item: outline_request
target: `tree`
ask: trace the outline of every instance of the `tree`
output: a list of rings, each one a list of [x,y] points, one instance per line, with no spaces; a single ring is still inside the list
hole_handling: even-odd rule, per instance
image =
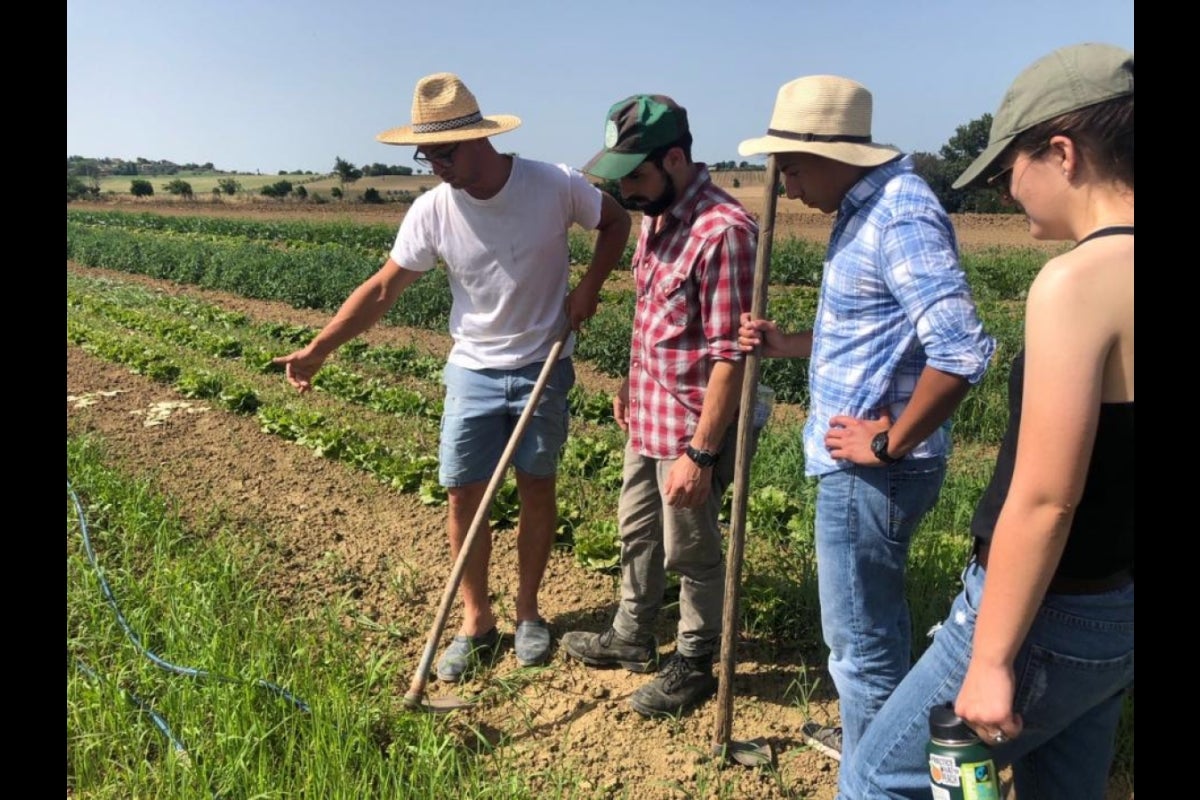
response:
[[[193,189],[187,181],[180,179],[174,179],[163,186],[164,190],[172,195],[180,196],[187,200],[191,200],[194,196]]]
[[[155,193],[150,181],[143,179],[133,179],[130,185],[130,192],[135,197],[142,197],[151,196]]]
[[[953,213],[975,212],[982,213],[1014,212],[1016,209],[1003,203],[998,193],[989,187],[969,189],[951,189],[951,183],[965,171],[978,155],[986,149],[993,119],[989,112],[980,117],[958,127],[955,133],[939,151],[943,164],[942,180],[945,186],[937,193],[947,210]]]
[[[362,177],[362,170],[356,168],[353,164],[338,157],[335,157],[334,171],[338,176],[341,186],[343,196],[344,194],[346,185],[355,181]]]
[[[364,191],[362,199],[364,203],[377,204],[383,203],[383,199],[378,190],[374,187],[369,187]]]
[[[332,187],[330,191],[331,196],[336,199],[340,200],[344,195],[342,189],[338,187]]]
[[[91,197],[93,198],[99,196],[99,190],[98,186],[91,186],[78,176],[72,175],[67,175],[67,201],[83,198]]]
[[[282,180],[272,184],[263,186],[260,190],[260,194],[266,196],[280,199],[284,198],[293,191],[293,186],[291,182],[286,180]]]
[[[407,176],[413,174],[413,169],[405,166],[397,165],[388,165],[377,162],[372,164],[363,166],[361,171],[364,177],[374,176],[395,175]]]
[[[220,191],[227,195],[233,195],[242,190],[241,184],[233,178],[223,178],[218,180],[217,186]]]
[[[308,195],[307,189],[302,185],[295,187],[294,193],[297,197],[302,200],[306,199]]]

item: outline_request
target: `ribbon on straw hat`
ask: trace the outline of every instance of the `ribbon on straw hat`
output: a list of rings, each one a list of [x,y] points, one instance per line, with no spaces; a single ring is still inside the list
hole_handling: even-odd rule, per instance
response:
[[[902,154],[895,146],[873,143],[871,132],[873,102],[871,94],[864,86],[847,78],[831,75],[814,75],[796,79],[785,84],[779,89],[767,134],[762,137],[742,141],[738,149],[740,155],[776,154],[797,152],[813,154],[855,166],[874,167],[894,159]]]
[[[482,115],[476,98],[457,75],[444,72],[426,76],[419,81],[414,92],[411,124],[386,130],[375,137],[382,143],[400,145],[418,145],[461,141],[488,137],[516,129],[522,121],[514,115]]]

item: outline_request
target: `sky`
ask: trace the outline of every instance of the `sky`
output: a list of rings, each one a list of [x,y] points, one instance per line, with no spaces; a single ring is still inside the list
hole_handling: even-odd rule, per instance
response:
[[[482,114],[516,114],[524,124],[493,139],[499,151],[581,167],[601,148],[608,107],[633,93],[667,94],[687,109],[697,162],[740,161],[738,142],[765,134],[779,86],[805,74],[838,74],[861,82],[874,95],[873,138],[911,152],[938,152],[958,127],[995,110],[1007,86],[1024,67],[1058,47],[1092,40],[1134,49],[1134,0],[790,0],[657,0],[650,2],[555,0],[447,0],[419,3],[369,0],[67,0],[67,155],[207,163],[229,172],[331,171],[337,157],[356,165],[380,163],[412,166],[413,148],[378,143],[376,133],[411,122],[412,93],[420,77],[442,71],[457,73],[476,97]]]

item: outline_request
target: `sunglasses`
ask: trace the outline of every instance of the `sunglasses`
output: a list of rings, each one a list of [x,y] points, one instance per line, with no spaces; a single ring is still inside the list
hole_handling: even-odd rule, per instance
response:
[[[429,168],[435,164],[443,168],[452,166],[453,160],[453,155],[461,143],[457,143],[449,147],[434,153],[427,152],[423,152],[418,148],[413,157],[415,162],[425,168]]]
[[[1019,152],[1014,152],[1012,157],[1007,166],[992,175],[986,179],[986,185],[991,188],[997,188],[1004,192],[1008,191],[1008,176],[1014,168]],[[1032,160],[1049,147],[1050,142],[1046,142],[1028,153],[1028,158]]]

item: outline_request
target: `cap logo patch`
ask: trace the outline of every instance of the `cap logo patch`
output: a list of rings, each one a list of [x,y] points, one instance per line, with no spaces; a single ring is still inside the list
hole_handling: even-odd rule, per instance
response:
[[[615,146],[619,137],[618,127],[615,121],[611,120],[606,121],[605,134],[605,148],[611,148]]]

